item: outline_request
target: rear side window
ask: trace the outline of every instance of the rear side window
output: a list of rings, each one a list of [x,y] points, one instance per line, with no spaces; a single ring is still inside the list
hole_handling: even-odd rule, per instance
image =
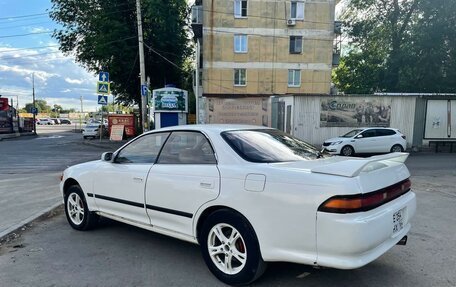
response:
[[[158,160],[157,164],[216,164],[216,159],[213,149],[206,137],[202,134],[198,132],[183,131],[181,132],[173,132],[165,144]]]
[[[362,138],[365,138],[373,137],[377,136],[376,131],[373,129],[369,130],[364,131],[361,135],[364,137]]]
[[[397,133],[393,130],[387,129],[377,129],[376,132],[377,136],[390,136],[395,134]]]

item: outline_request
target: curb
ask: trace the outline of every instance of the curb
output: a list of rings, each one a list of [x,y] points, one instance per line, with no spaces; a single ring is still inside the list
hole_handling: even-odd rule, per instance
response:
[[[63,205],[63,202],[59,201],[51,206],[39,212],[38,212],[22,221],[16,224],[1,232],[0,233],[0,240],[10,234],[26,225],[35,220],[59,207]]]

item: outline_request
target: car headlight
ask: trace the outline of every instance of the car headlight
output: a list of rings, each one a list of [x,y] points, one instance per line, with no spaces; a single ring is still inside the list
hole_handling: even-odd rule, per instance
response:
[[[329,145],[337,145],[342,143],[344,141],[335,141],[337,142],[333,142]]]

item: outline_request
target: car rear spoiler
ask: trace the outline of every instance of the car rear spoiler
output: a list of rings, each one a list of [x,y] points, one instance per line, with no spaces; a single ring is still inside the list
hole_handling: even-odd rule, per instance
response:
[[[368,172],[383,168],[388,166],[388,164],[395,163],[404,163],[408,157],[410,153],[390,153],[390,154],[374,156],[367,158],[352,158],[345,160],[320,166],[312,169],[311,170],[312,173],[316,173],[334,175],[348,177],[354,177],[358,176],[362,172]]]

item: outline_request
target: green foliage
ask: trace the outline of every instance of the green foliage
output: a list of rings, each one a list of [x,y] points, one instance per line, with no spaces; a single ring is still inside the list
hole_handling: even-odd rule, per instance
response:
[[[350,40],[349,51],[343,54],[340,66],[334,70],[333,79],[340,91],[347,93],[397,92],[455,92],[456,88],[456,55],[456,1],[437,0],[350,0],[342,19],[349,25],[346,33]]]
[[[35,104],[38,111],[38,113],[48,113],[51,111],[51,107],[49,106],[45,100],[41,100],[37,99],[39,100],[35,100]],[[25,109],[28,113],[32,113],[33,103],[26,103],[25,108]]]
[[[136,8],[134,0],[51,0],[53,5],[50,14],[51,18],[61,25],[62,29],[54,31],[53,36],[60,42],[60,48],[64,53],[75,55],[76,61],[92,72],[97,73],[103,70],[110,72],[111,89],[118,103],[131,104],[140,102],[140,87]],[[150,76],[151,84],[151,89],[160,88],[169,83],[173,83],[178,86],[182,86],[189,71],[174,67],[156,53],[160,53],[179,67],[183,67],[185,60],[190,56],[192,51],[187,34],[188,28],[187,17],[189,10],[185,0],[142,0],[142,8],[144,43],[153,48],[154,52],[145,47],[145,58],[146,76]]]

